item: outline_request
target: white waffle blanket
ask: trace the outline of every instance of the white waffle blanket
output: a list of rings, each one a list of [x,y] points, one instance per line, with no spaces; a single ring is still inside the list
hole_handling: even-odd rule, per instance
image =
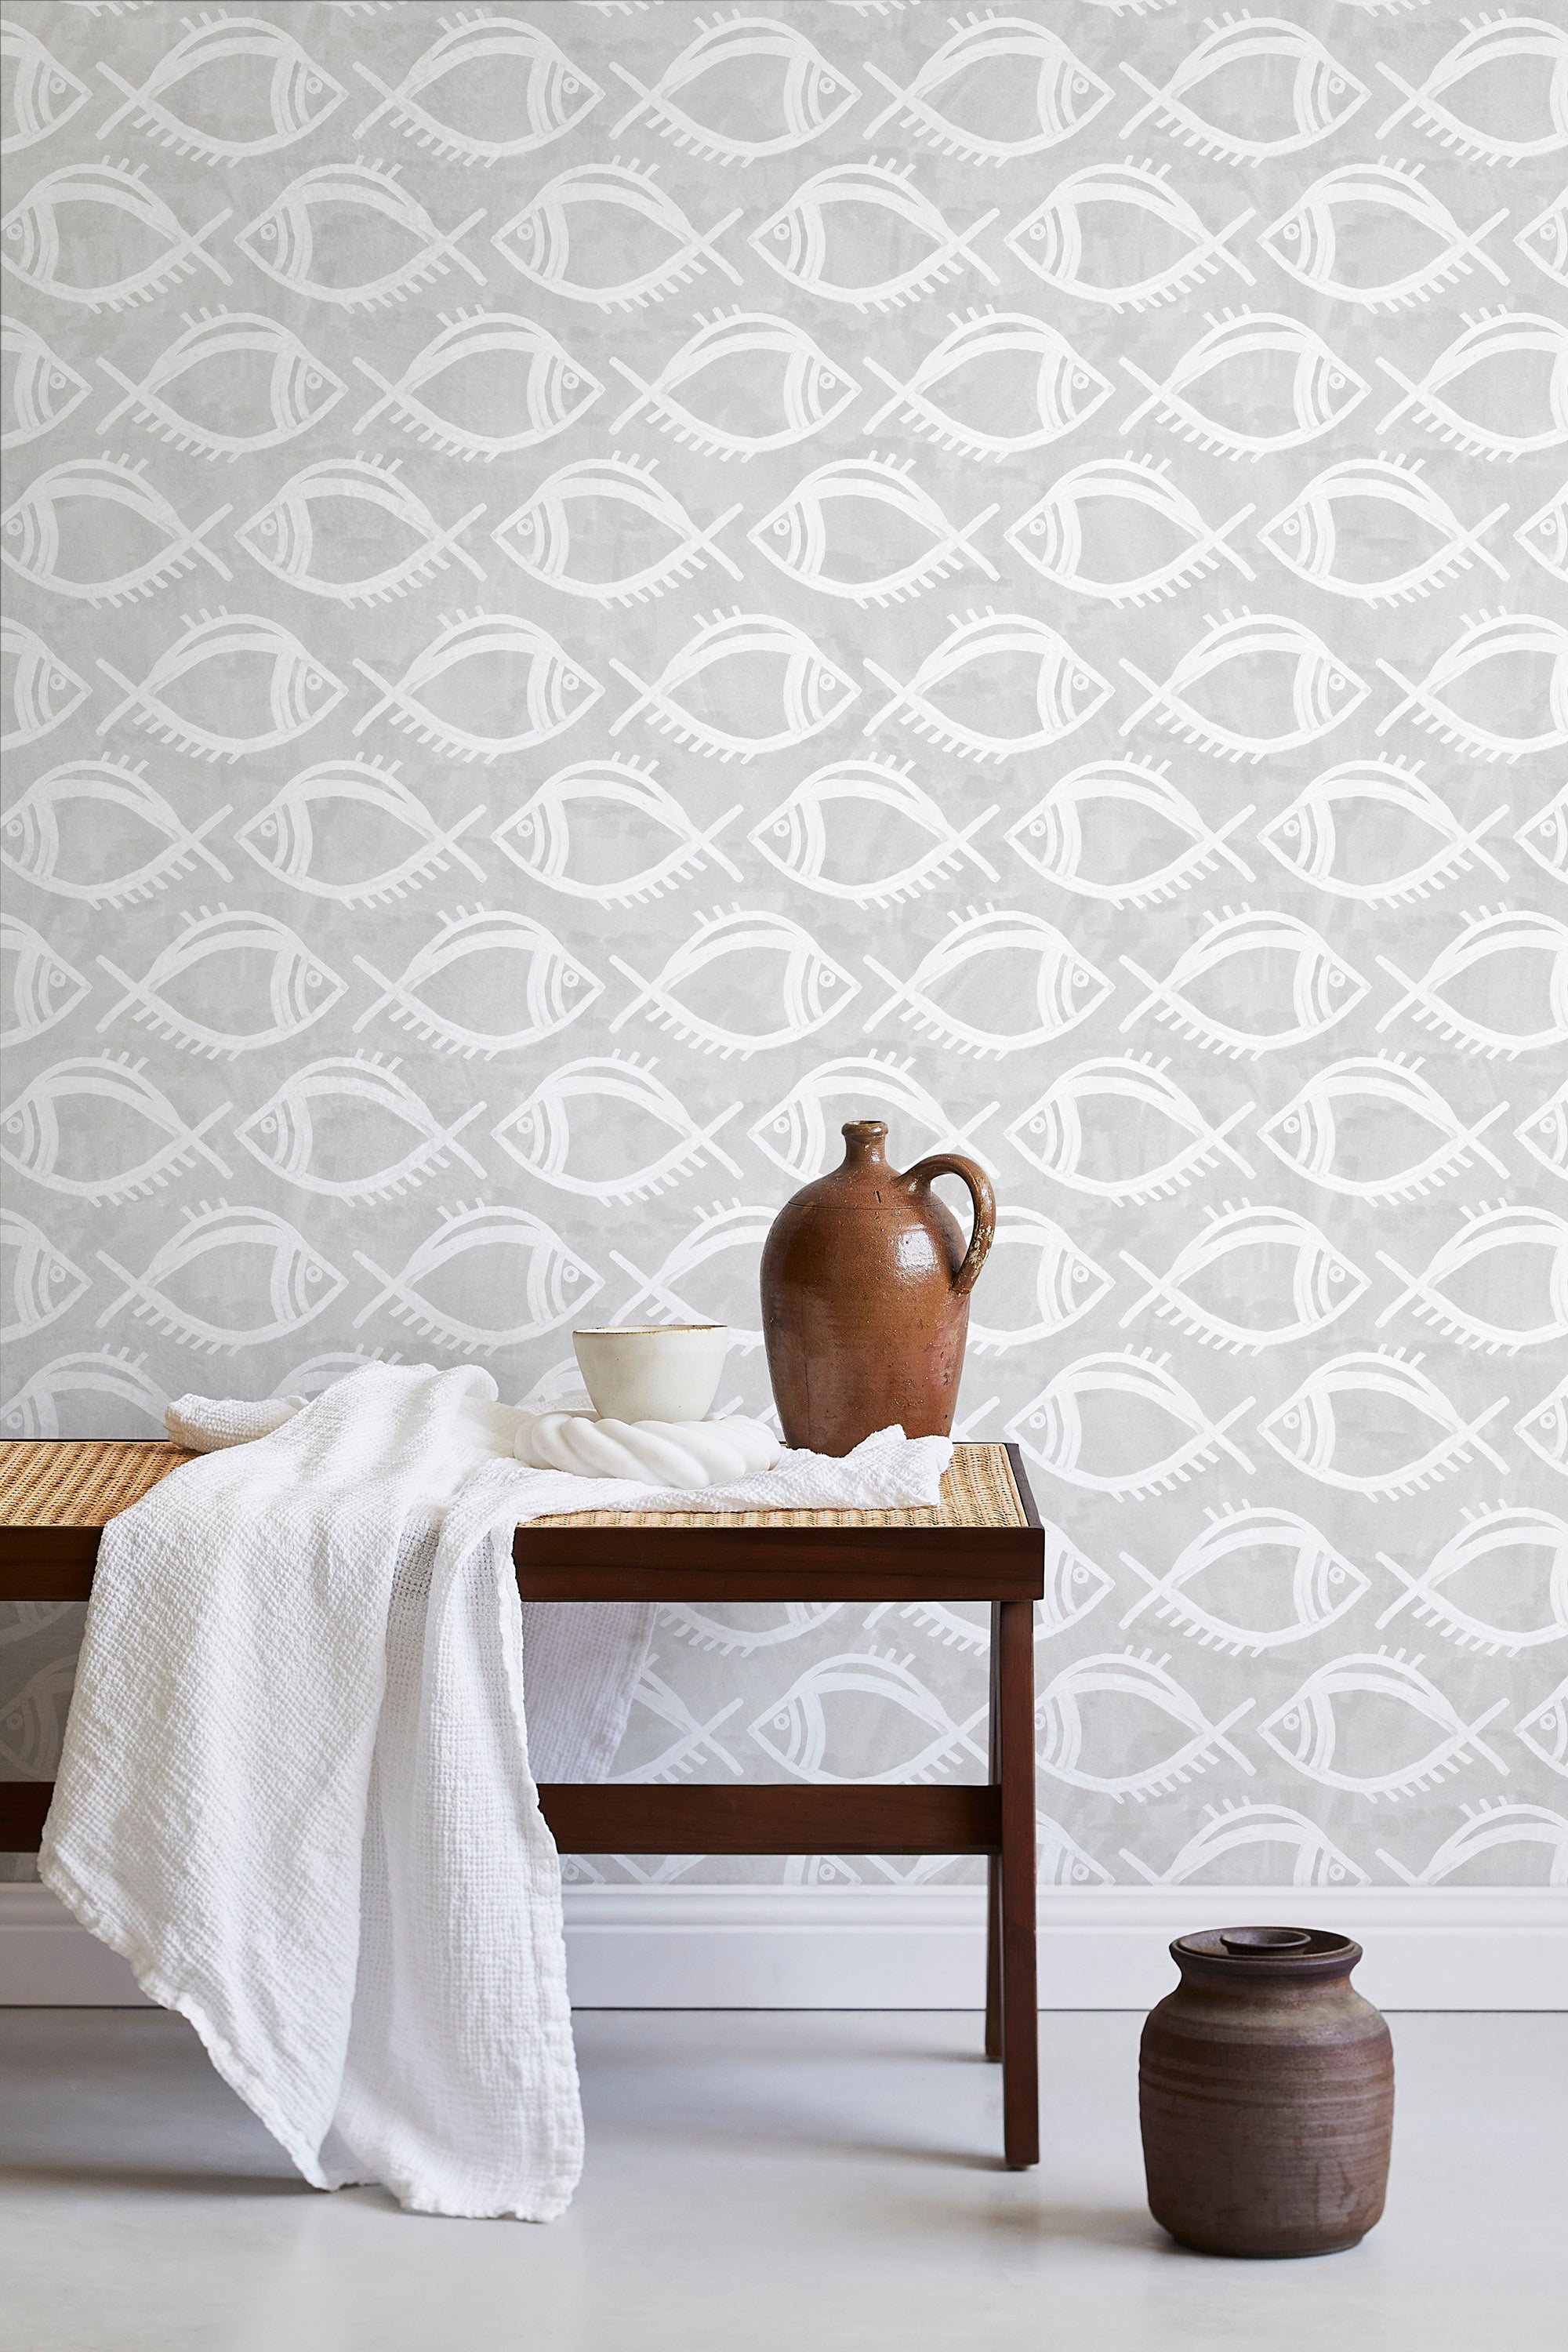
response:
[[[261,1437],[243,1409],[182,1399],[170,1424],[184,1440],[225,1448],[173,1474],[105,1530],[41,1869],[46,1882],[95,1935],[128,1958],[150,1997],[190,2019],[221,2073],[316,2187],[379,2181],[412,2210],[455,2215],[551,2219],[567,2205],[582,2167],[582,2126],[566,1989],[557,1853],[539,1811],[534,1779],[603,1778],[617,1746],[647,1648],[652,1609],[575,1604],[519,1608],[510,1549],[516,1524],[573,1509],[888,1507],[934,1502],[950,1444],[885,1432],[840,1462],[801,1453],[732,1487],[676,1493],[527,1468],[510,1454],[517,1421],[484,1371],[375,1365],[359,1370]]]

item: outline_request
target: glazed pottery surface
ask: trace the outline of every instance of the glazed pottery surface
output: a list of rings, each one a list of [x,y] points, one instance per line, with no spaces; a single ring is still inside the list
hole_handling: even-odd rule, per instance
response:
[[[599,1417],[624,1423],[701,1421],[713,1403],[731,1336],[727,1326],[658,1326],[585,1329],[574,1332],[573,1344],[585,1387]]]
[[[838,1456],[878,1429],[898,1423],[910,1437],[950,1432],[963,1368],[971,1291],[994,1236],[995,1211],[991,1187],[981,1168],[962,1155],[934,1154],[900,1174],[885,1159],[886,1123],[868,1119],[845,1124],[846,1156],[841,1167],[798,1192],[773,1220],[761,1262],[763,1322],[771,1381],[787,1444]],[[931,1189],[942,1173],[957,1176],[971,1192],[974,1224],[967,1246],[956,1219]]]
[[[1362,1948],[1347,1937],[1315,1929],[1255,1927],[1209,1931],[1181,1937],[1170,1947],[1183,1980],[1145,2021],[1140,2061],[1140,2107],[1150,2210],[1158,2222],[1180,2242],[1206,2252],[1242,2257],[1288,2257],[1339,2252],[1358,2242],[1382,2215],[1392,2138],[1394,2081],[1390,2033],[1380,2013],[1350,1986]]]

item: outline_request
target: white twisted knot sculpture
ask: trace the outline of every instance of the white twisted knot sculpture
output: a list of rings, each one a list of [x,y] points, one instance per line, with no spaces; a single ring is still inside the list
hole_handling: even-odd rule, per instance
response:
[[[514,1441],[515,1456],[531,1466],[565,1471],[589,1477],[625,1479],[684,1490],[724,1484],[774,1466],[785,1449],[765,1424],[736,1416],[717,1421],[626,1423],[568,1411],[522,1416]]]

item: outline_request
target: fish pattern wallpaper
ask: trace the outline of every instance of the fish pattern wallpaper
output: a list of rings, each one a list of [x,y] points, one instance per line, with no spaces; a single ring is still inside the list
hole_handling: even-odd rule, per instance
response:
[[[1051,1532],[1037,1647],[1041,1863],[1048,1884],[1568,1884],[1568,27],[1563,10],[1303,0],[1206,13],[1199,0],[742,0],[184,5],[174,0],[5,0],[4,924],[5,1435],[153,1434],[172,1393],[312,1393],[366,1357],[488,1365],[509,1401],[563,1396],[574,1322],[724,1319],[736,1334],[721,1405],[765,1407],[756,1260],[776,1207],[836,1159],[846,1117],[883,1116],[900,1162],[952,1146],[985,1162],[1003,1206],[976,1297],[959,1433],[1020,1442]],[[635,1779],[984,1778],[986,1627],[975,1607],[694,1607],[670,1601],[616,1770]],[[76,1612],[0,1612],[0,1774],[48,1776],[70,1687]],[[584,1858],[577,1877],[894,1883],[973,1875],[962,1860]]]

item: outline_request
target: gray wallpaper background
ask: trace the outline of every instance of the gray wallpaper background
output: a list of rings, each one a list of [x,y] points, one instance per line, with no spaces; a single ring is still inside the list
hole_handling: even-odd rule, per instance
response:
[[[1276,15],[1052,0],[951,19],[933,5],[280,5],[230,11],[10,0],[4,45],[5,574],[5,1434],[152,1434],[168,1394],[314,1390],[366,1355],[488,1362],[510,1398],[562,1391],[574,1320],[725,1318],[738,1334],[723,1402],[763,1406],[754,1262],[773,1209],[830,1160],[843,1117],[881,1112],[903,1160],[955,1141],[994,1169],[1004,1222],[976,1305],[961,1433],[1021,1439],[1055,1535],[1038,1650],[1043,1867],[1054,1883],[1568,1883],[1568,18],[1297,1]],[[982,1775],[985,1633],[975,1610],[669,1606],[619,1769],[640,1776]],[[69,1690],[78,1612],[0,1611],[0,1775],[49,1775]],[[580,1877],[959,1878],[962,1862],[589,1859]]]

